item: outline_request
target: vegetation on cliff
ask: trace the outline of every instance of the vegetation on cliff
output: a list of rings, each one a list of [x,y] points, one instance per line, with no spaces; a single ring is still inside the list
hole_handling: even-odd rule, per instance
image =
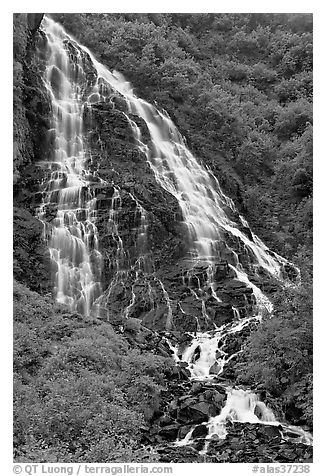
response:
[[[68,313],[65,308],[54,303],[52,299],[41,296],[16,282],[14,288],[14,410],[14,442],[16,461],[62,462],[91,461],[95,462],[130,461],[151,461],[149,451],[140,449],[142,433],[160,407],[160,392],[166,388],[166,378],[172,372],[172,359],[158,356],[132,345],[135,329],[126,329],[124,335],[118,335],[108,323]]]
[[[54,14],[56,18],[109,68],[121,71],[133,84],[139,95],[167,110],[197,157],[212,169],[225,192],[232,197],[254,231],[274,250],[294,261],[302,272],[302,286],[276,292],[273,299],[275,315],[250,336],[235,368],[236,382],[254,386],[258,384],[271,395],[287,419],[292,423],[312,426],[312,293],[311,289],[312,223],[312,25],[311,15],[241,14]],[[46,131],[49,127],[49,103],[41,79],[43,61],[37,62],[37,47],[43,41],[42,34],[29,31],[25,15],[14,16],[14,204],[14,271],[17,282],[14,291],[15,354],[14,359],[15,394],[15,448],[17,461],[149,461],[154,458],[147,449],[140,449],[144,431],[160,411],[163,393],[173,372],[171,358],[155,355],[154,350],[136,344],[140,329],[138,320],[130,320],[123,334],[106,322],[70,313],[47,295],[52,289],[48,252],[41,236],[42,227],[35,217],[40,177],[32,165],[47,156]],[[154,262],[171,264],[182,251],[175,218],[179,212],[175,200],[157,185],[136,153],[118,111],[99,107],[94,114],[111,144],[114,166],[121,180],[128,183],[123,198],[133,191],[151,213],[150,240],[154,246]],[[94,153],[94,159],[109,177],[112,170],[106,167],[108,156]],[[134,217],[134,211],[124,210],[125,235]],[[109,247],[110,236],[101,233],[103,247]],[[99,221],[99,229],[105,228],[106,218],[104,214]],[[96,126],[88,140],[96,142]],[[114,135],[119,120],[120,134],[118,141]],[[120,157],[131,158],[127,165]]]
[[[312,419],[313,349],[312,334],[312,287],[306,284],[296,289],[287,289],[276,296],[275,313],[272,319],[265,320],[257,330],[251,334],[244,348],[243,357],[236,370],[238,382],[256,387],[260,385],[275,398],[275,406],[281,408],[286,419],[297,425],[308,425],[311,429],[313,423]]]
[[[238,372],[243,380],[261,382],[290,407],[295,399],[298,403],[297,417],[288,412],[296,421],[307,420],[311,426],[312,318],[311,264],[312,260],[312,16],[308,14],[99,14],[70,15],[55,15],[80,41],[89,46],[108,67],[122,72],[134,85],[138,94],[166,109],[186,138],[189,146],[198,157],[213,170],[223,187],[234,199],[255,231],[270,247],[291,259],[302,269],[302,286],[297,290],[286,290],[276,297],[274,318],[266,322],[249,340],[245,355],[245,364],[239,366]]]
[[[167,110],[181,132],[185,135],[188,145],[198,158],[213,169],[224,190],[233,197],[255,230],[273,249],[293,258],[301,247],[311,245],[312,235],[312,16],[307,14],[66,14],[54,14],[56,18],[82,43],[90,47],[97,57],[110,68],[122,72],[135,88],[137,94]]]

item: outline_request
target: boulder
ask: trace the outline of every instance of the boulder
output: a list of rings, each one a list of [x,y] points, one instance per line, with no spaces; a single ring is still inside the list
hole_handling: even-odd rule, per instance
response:
[[[271,439],[275,439],[279,440],[282,438],[282,434],[280,430],[282,429],[281,425],[277,426],[271,425],[262,425],[257,429],[258,439],[261,434],[264,438]]]
[[[184,397],[180,397],[179,400],[180,409],[182,409],[188,407],[192,405],[195,405],[197,402],[198,401],[196,397],[186,396]]]
[[[210,375],[214,374],[218,374],[218,373],[220,370],[221,369],[220,365],[216,362],[210,367],[209,373]]]
[[[226,399],[226,394],[222,394],[216,391],[213,393],[212,400],[212,401],[215,405],[220,406],[221,406]]]
[[[178,419],[181,418],[184,420],[188,420],[189,422],[200,423],[208,421],[211,416],[217,416],[217,407],[213,404],[206,402],[199,402],[189,406],[185,408],[180,410],[178,415]]]
[[[192,385],[191,390],[190,390],[192,394],[196,394],[200,393],[200,392],[202,388],[202,383],[200,382],[194,382]]]
[[[184,439],[187,434],[191,431],[192,427],[192,425],[184,425],[180,427],[178,435],[178,439],[180,440]]]
[[[159,420],[159,424],[161,427],[170,426],[174,424],[175,423],[173,419],[168,415],[163,415]]]
[[[193,439],[198,438],[204,438],[206,437],[208,433],[208,429],[206,425],[197,425],[194,429],[192,435],[192,437]]]
[[[161,437],[170,441],[175,441],[177,438],[180,426],[179,424],[171,424],[173,425],[168,425],[161,428],[158,433]]]

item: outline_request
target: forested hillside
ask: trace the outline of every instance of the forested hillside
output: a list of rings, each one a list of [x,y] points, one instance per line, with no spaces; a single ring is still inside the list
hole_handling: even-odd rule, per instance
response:
[[[124,74],[141,97],[158,104],[167,111],[185,137],[190,148],[217,176],[225,191],[233,197],[258,234],[274,249],[292,258],[298,254],[309,254],[312,237],[312,16],[308,14],[129,14],[57,15],[53,17],[61,22],[77,39],[91,48],[100,61]]]
[[[94,214],[101,260],[93,275],[99,276],[102,293],[98,312],[86,312],[58,302],[54,284],[56,268],[48,244],[47,228],[55,225],[59,205],[44,191],[52,176],[45,164],[53,159],[53,105],[46,78],[49,36],[42,31],[42,14],[14,14],[14,360],[14,443],[16,460],[27,462],[158,462],[247,462],[251,461],[294,462],[311,460],[311,450],[293,436],[286,443],[278,430],[268,432],[263,425],[234,425],[223,444],[217,444],[204,456],[198,453],[208,432],[206,422],[220,412],[227,398],[223,385],[193,381],[190,370],[202,350],[190,365],[176,357],[175,347],[184,351],[191,343],[191,335],[234,324],[234,319],[249,319],[249,325],[225,337],[222,348],[231,359],[221,375],[221,384],[242,386],[258,393],[279,420],[312,431],[312,94],[312,14],[88,14],[55,14],[49,15],[111,71],[118,70],[132,84],[135,94],[169,115],[197,160],[215,175],[224,193],[232,199],[247,225],[232,207],[224,207],[249,242],[257,234],[270,249],[283,256],[286,286],[259,266],[241,243],[225,240],[214,269],[215,286],[209,282],[211,269],[201,263],[190,271],[187,262],[188,245],[179,200],[160,185],[143,152],[150,147],[150,132],[145,120],[128,110],[123,95],[109,89],[108,97],[91,105],[91,112],[83,113],[83,137],[87,146],[87,169],[96,206]],[[67,40],[63,41],[71,58],[84,68],[86,99],[98,84],[90,56]],[[251,321],[257,305],[256,285],[268,296],[274,312],[263,311],[262,322]],[[171,442],[184,438],[194,425],[199,439],[194,446],[175,448]],[[242,283],[234,269],[231,248],[250,278],[249,285]],[[59,91],[59,76],[50,79],[51,92]],[[137,146],[135,130],[142,134],[142,148]],[[262,448],[259,456],[256,452],[257,437]],[[90,253],[93,270],[97,261]],[[216,364],[208,372],[216,374]]]

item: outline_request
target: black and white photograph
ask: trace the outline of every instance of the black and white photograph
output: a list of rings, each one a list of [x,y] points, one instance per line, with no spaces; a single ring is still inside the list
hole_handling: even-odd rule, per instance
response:
[[[224,463],[250,463],[248,474],[260,473],[269,464],[283,472],[309,473],[313,459],[313,86],[313,13],[173,13],[13,13],[13,459],[16,475],[34,464],[52,464],[53,473],[64,474],[73,463],[132,465],[167,474],[180,463],[215,463],[214,475]],[[55,8],[55,4],[43,4],[43,9]]]

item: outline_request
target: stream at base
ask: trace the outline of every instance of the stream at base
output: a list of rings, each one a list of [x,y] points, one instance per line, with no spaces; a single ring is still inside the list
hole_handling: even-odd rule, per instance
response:
[[[266,425],[279,427],[283,438],[308,445],[312,445],[312,436],[302,429],[277,420],[272,410],[250,389],[234,387],[229,383],[223,383],[223,373],[230,361],[243,351],[227,352],[227,342],[230,337],[257,326],[266,315],[272,318],[273,304],[257,283],[266,275],[280,286],[294,286],[300,279],[300,271],[287,260],[273,252],[251,231],[248,222],[237,212],[233,201],[224,195],[217,180],[208,168],[200,164],[187,147],[185,141],[168,115],[135,95],[131,86],[120,73],[110,71],[95,59],[91,52],[68,35],[60,25],[45,16],[43,27],[47,37],[50,54],[45,79],[45,84],[52,102],[53,114],[53,160],[47,163],[50,177],[43,190],[44,198],[38,217],[46,224],[46,209],[55,204],[56,212],[53,221],[45,226],[51,258],[55,266],[55,280],[54,293],[57,300],[75,311],[88,315],[94,305],[100,301],[103,291],[101,284],[102,256],[98,246],[99,239],[96,224],[97,205],[92,186],[100,179],[87,168],[89,161],[87,146],[84,142],[83,121],[84,110],[98,103],[111,101],[111,94],[117,94],[125,102],[127,113],[123,113],[128,121],[134,142],[145,157],[158,184],[176,199],[182,212],[182,222],[189,247],[186,258],[190,266],[182,278],[184,288],[200,305],[201,315],[196,315],[196,332],[189,335],[192,341],[185,347],[167,342],[177,364],[184,363],[190,373],[190,380],[224,387],[227,397],[223,407],[218,415],[212,415],[205,424],[207,429],[203,454],[207,451],[210,442],[214,436],[222,440],[226,438],[228,424],[234,422]],[[153,272],[147,247],[148,214],[136,197],[129,193],[139,220],[136,261],[132,265],[127,262],[127,251],[119,232],[119,213],[122,201],[119,187],[112,182],[113,191],[107,229],[117,250],[110,263],[115,273],[107,289],[106,300],[110,300],[114,286],[131,272],[135,276],[131,291],[131,298],[123,312],[124,318],[128,320],[137,302],[136,288],[144,275],[152,277],[147,281],[150,300],[154,294],[151,282],[159,287],[166,309],[166,332],[174,328],[173,303],[167,285]],[[232,305],[233,320],[217,327],[207,311],[207,302],[223,306],[223,289],[218,285],[217,272],[221,263],[226,263],[228,278],[235,289],[241,289],[242,306]],[[149,130],[150,142],[146,142],[137,124],[132,119],[136,115]],[[175,446],[192,445],[194,428],[193,427],[183,438],[176,441]],[[96,78],[88,85],[84,68],[87,60]],[[184,316],[183,302],[178,301],[178,307]],[[198,269],[204,269],[204,278],[199,276]],[[201,331],[201,322],[205,322],[206,329]]]
[[[190,345],[180,352],[177,346],[173,346],[167,338],[167,341],[173,353],[174,358],[177,363],[188,363],[187,367],[191,374],[190,379],[194,382],[208,382],[213,386],[224,387],[227,394],[226,402],[219,415],[210,418],[206,425],[208,430],[206,438],[206,443],[202,453],[206,452],[210,440],[215,435],[224,440],[227,434],[226,423],[231,422],[251,423],[276,426],[280,429],[283,439],[311,445],[313,441],[311,434],[301,428],[277,420],[272,410],[264,402],[260,400],[258,395],[249,389],[237,387],[232,387],[228,384],[224,384],[223,380],[219,380],[219,376],[223,376],[223,370],[230,360],[243,350],[230,355],[223,350],[227,337],[240,332],[247,326],[261,321],[261,316],[257,315],[221,327],[209,333],[198,333],[192,336],[192,341]],[[195,426],[186,435],[183,439],[176,441],[176,446],[185,446],[193,443],[192,435]]]

